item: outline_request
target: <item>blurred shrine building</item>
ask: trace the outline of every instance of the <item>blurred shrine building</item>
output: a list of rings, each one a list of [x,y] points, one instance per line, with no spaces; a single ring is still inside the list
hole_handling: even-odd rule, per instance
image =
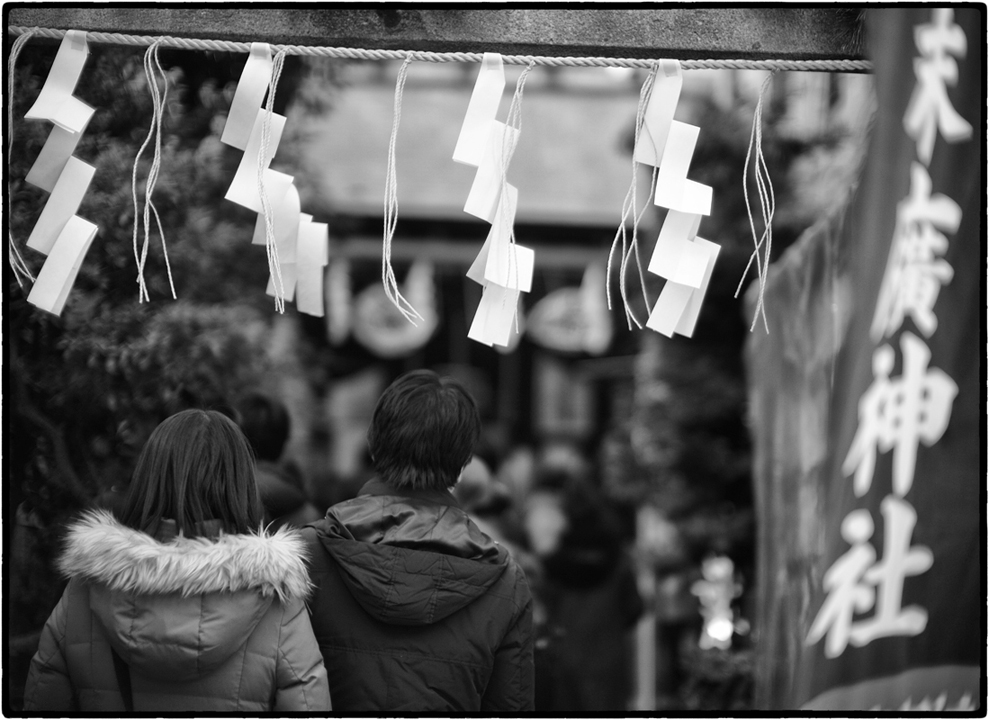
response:
[[[481,287],[464,276],[488,233],[488,224],[463,211],[475,170],[450,160],[476,74],[474,63],[414,63],[405,82],[396,148],[399,218],[391,255],[403,292],[418,310],[435,309],[436,323],[414,328],[387,300],[381,286],[382,204],[398,62],[350,62],[341,68],[341,83],[325,116],[308,119],[302,204],[332,219],[326,331],[345,372],[360,364],[351,382],[340,377],[337,392],[349,399],[331,406],[334,437],[360,436],[379,391],[392,375],[408,368],[430,366],[464,379],[480,402],[491,449],[501,454],[515,444],[567,438],[592,449],[614,419],[629,416],[639,332],[627,330],[615,269],[612,273],[612,310],[606,304],[605,273],[629,184],[634,126],[639,93],[646,71],[620,68],[536,68],[526,80],[522,105],[522,132],[507,178],[520,190],[514,233],[519,244],[535,249],[536,265],[532,292],[523,295],[519,338],[509,349],[493,348],[468,340],[466,333],[481,296]],[[788,73],[775,78],[771,96],[781,116],[781,133],[800,141],[832,134],[860,138],[867,121],[871,87],[867,74]],[[739,105],[752,109],[766,72],[716,69],[686,72],[677,118],[708,102],[729,113]],[[646,263],[661,221],[658,209],[648,210],[638,229]],[[505,117],[521,66],[509,66],[499,118]],[[829,198],[809,194],[803,213],[810,223]],[[638,171],[639,209],[649,193],[649,171]],[[336,455],[339,470],[347,471],[358,458]],[[727,171],[741,187],[741,167],[729,167]],[[350,403],[352,391],[364,398],[357,406]]]

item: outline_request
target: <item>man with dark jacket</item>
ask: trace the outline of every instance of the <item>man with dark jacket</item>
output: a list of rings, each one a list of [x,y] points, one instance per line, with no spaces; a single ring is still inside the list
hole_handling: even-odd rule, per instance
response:
[[[330,507],[325,518],[305,528],[315,592],[309,604],[313,628],[324,658],[335,712],[524,712],[534,710],[532,601],[525,575],[506,550],[476,527],[450,492],[471,458],[481,430],[477,405],[460,384],[429,371],[414,371],[397,379],[380,397],[368,430],[368,445],[377,476],[364,486],[357,497]]]

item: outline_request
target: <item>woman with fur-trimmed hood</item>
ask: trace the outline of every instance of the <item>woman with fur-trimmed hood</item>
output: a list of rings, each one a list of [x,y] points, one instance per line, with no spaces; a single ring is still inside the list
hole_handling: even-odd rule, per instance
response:
[[[260,530],[263,516],[250,448],[235,422],[214,411],[189,410],[176,414],[159,425],[142,451],[120,521],[105,511],[91,511],[70,527],[59,568],[71,580],[46,624],[26,682],[25,711],[142,712],[210,712],[327,711],[331,709],[326,673],[304,604],[310,586],[305,563],[305,545],[297,531],[283,528],[271,536]]]

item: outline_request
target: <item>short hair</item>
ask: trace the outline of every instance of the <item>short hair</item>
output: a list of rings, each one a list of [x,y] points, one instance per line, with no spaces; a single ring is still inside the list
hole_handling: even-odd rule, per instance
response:
[[[291,426],[290,416],[284,404],[280,401],[259,393],[250,393],[242,398],[237,407],[240,427],[259,460],[276,461],[280,458],[290,434]]]
[[[374,410],[367,434],[368,447],[375,469],[383,481],[397,488],[446,489],[455,485],[463,468],[470,460],[480,435],[480,416],[475,400],[459,382],[451,378],[441,377],[430,370],[417,370],[402,375],[383,392]]]
[[[121,516],[123,525],[151,534],[156,532],[162,520],[173,519],[186,538],[199,535],[199,523],[217,519],[226,533],[245,533],[257,530],[262,525],[263,511],[256,479],[253,453],[243,433],[233,420],[217,411],[192,409],[182,411],[168,418],[156,427],[139,456]]]

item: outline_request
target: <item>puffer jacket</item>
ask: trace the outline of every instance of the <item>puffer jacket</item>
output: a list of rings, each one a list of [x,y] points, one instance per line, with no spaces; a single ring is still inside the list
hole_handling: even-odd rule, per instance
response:
[[[313,628],[324,657],[335,710],[343,712],[413,713],[428,712],[469,712],[514,713],[534,710],[532,601],[525,575],[506,550],[478,529],[449,492],[396,490],[375,479],[366,484],[356,498],[332,506],[324,519],[302,530],[310,549],[311,577],[316,587],[310,606]]]
[[[30,711],[120,712],[126,708],[110,650],[114,647],[129,669],[134,711],[207,712],[326,711],[331,708],[325,672],[304,605],[309,586],[304,557],[305,548],[297,531],[285,529],[269,536],[214,533],[214,537],[176,538],[174,521],[167,521],[154,537],[125,527],[104,511],[91,511],[71,526],[59,568],[71,580],[46,624],[29,671],[24,709]]]

